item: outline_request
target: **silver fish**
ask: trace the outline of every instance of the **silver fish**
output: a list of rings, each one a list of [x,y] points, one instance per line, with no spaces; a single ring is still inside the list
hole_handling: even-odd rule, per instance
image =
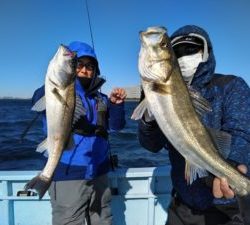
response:
[[[46,109],[47,129],[47,139],[38,146],[38,151],[43,151],[47,149],[49,156],[46,164],[41,173],[26,184],[25,190],[34,189],[38,192],[40,200],[41,199],[49,187],[51,182],[52,176],[61,156],[63,150],[70,141],[71,134],[72,120],[75,104],[75,87],[74,83],[75,79],[75,73],[73,63],[75,56],[76,55],[61,44],[56,53],[50,62],[47,71],[45,81],[45,96],[38,101],[32,109],[36,111],[41,111]]]
[[[145,98],[135,110],[131,119],[140,119],[145,112],[151,112],[155,118],[161,130],[179,153],[189,162],[202,170],[208,171],[218,177],[225,177],[232,188],[238,196],[246,196],[250,194],[250,180],[227,162],[218,152],[215,142],[206,128],[201,122],[192,102],[187,86],[183,80],[177,60],[171,46],[171,43],[164,27],[149,27],[146,31],[140,33],[141,46],[138,65],[141,78],[141,83],[145,94]]]

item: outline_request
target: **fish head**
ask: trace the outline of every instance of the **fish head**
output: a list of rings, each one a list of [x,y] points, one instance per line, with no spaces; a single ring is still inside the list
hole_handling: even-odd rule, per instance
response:
[[[140,37],[141,45],[138,64],[139,69],[142,79],[146,80],[157,81],[161,81],[163,82],[167,80],[172,71],[173,63],[172,63],[174,55],[169,37],[168,37],[166,28],[162,27],[150,27],[145,31],[140,32]]]
[[[74,81],[76,75],[75,71],[76,65],[76,54],[68,49],[65,45],[60,45],[56,53],[50,62],[48,68],[47,75],[50,81],[56,86],[63,89],[68,86],[68,85]]]

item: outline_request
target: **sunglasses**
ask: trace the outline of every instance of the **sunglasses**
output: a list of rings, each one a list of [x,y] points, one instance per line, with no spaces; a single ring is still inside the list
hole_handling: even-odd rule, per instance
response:
[[[94,71],[96,67],[93,63],[89,62],[88,63],[84,63],[80,61],[77,61],[77,66],[76,64],[77,69],[82,69],[83,67],[87,68],[85,69],[89,71]]]
[[[190,44],[181,44],[174,46],[173,49],[177,58],[179,58],[183,56],[191,55],[197,53],[202,50],[203,50],[203,46]]]

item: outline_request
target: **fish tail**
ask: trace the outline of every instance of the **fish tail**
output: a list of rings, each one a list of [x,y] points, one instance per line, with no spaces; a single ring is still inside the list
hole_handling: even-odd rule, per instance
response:
[[[40,201],[48,189],[51,183],[51,180],[41,175],[39,175],[37,176],[32,179],[25,185],[24,189],[27,191],[29,189],[35,189],[38,193],[39,199]]]

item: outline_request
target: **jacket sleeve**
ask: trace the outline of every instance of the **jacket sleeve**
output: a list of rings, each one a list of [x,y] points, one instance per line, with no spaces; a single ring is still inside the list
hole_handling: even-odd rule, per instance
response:
[[[159,151],[167,144],[167,140],[162,132],[159,127],[155,120],[150,122],[145,122],[142,118],[139,122],[138,127],[138,135],[139,141],[142,146],[143,147],[152,152],[156,152],[155,153]]]
[[[124,103],[116,104],[114,104],[109,101],[108,106],[108,116],[109,120],[108,121],[109,129],[112,131],[118,131],[124,128],[125,124],[126,124],[125,117]]]
[[[32,99],[32,106],[34,106],[37,101],[42,97],[45,95],[45,87],[44,85],[40,87],[41,88],[36,89],[33,95],[31,101]]]
[[[45,87],[44,85],[40,87],[41,88],[36,89],[33,95],[31,100],[32,102],[32,108],[36,103],[37,101],[45,95]],[[47,134],[47,129],[46,114],[46,110],[40,112],[36,112],[40,114],[41,114],[42,118],[42,122],[43,128],[44,133]]]
[[[226,93],[224,96],[224,103],[223,108],[224,114],[222,124],[222,129],[228,132],[232,135],[231,146],[231,150],[229,156],[229,160],[235,161],[240,164],[244,164],[248,166],[248,172],[250,175],[250,113],[250,90],[248,86],[244,80],[238,77],[238,78],[232,80],[229,84],[227,88]]]

